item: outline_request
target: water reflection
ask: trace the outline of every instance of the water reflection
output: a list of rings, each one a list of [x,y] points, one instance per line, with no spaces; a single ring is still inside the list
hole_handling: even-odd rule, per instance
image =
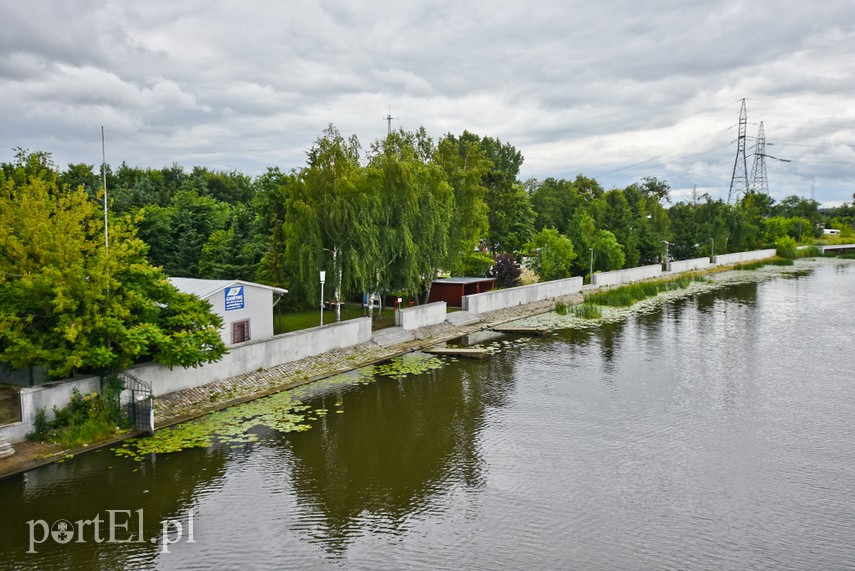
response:
[[[155,563],[160,546],[149,541],[160,534],[162,519],[181,517],[193,504],[193,498],[199,488],[211,489],[223,475],[228,453],[221,449],[200,450],[196,449],[177,455],[163,455],[138,463],[117,459],[110,450],[96,451],[60,464],[52,464],[0,482],[0,496],[3,510],[0,519],[0,567],[17,568],[65,568],[82,569],[146,567]],[[105,522],[101,527],[102,539],[108,539],[106,510],[130,510],[133,516],[127,531],[117,528],[115,538],[122,539],[138,533],[137,510],[143,509],[143,542],[126,544],[95,543],[94,526],[87,526],[83,535],[85,543],[74,542],[61,545],[49,539],[35,549],[37,553],[26,554],[29,547],[29,521],[43,519],[50,525],[61,518],[73,523],[81,520],[90,520],[98,516]],[[116,522],[122,522],[124,516],[117,516]]]
[[[301,512],[314,514],[295,525],[295,530],[322,543],[330,553],[343,553],[352,539],[372,529],[394,534],[404,533],[410,518],[433,503],[432,496],[445,493],[451,482],[476,489],[482,482],[478,433],[483,428],[485,408],[503,406],[512,387],[511,377],[497,359],[448,367],[441,371],[398,380],[382,380],[346,395],[330,396],[311,404],[334,410],[337,403],[331,401],[339,397],[344,414],[331,414],[310,432],[281,438],[281,444],[286,445],[293,463],[292,480]]]

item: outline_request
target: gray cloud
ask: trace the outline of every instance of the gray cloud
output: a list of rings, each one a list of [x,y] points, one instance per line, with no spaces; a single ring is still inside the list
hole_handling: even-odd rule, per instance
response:
[[[300,167],[306,151],[328,122],[358,136],[365,147],[385,133],[384,115],[391,109],[397,125],[411,130],[423,125],[435,137],[465,129],[511,142],[526,156],[522,177],[593,175],[607,185],[622,186],[647,175],[668,179],[680,197],[695,185],[717,196],[726,195],[734,157],[739,99],[748,98],[751,137],[762,119],[772,148],[793,163],[767,163],[771,191],[776,198],[809,192],[815,178],[818,200],[851,200],[855,111],[850,103],[855,83],[848,60],[855,49],[854,14],[847,0],[831,0],[818,6],[786,0],[762,3],[665,0],[650,6],[627,0],[591,2],[454,2],[410,3],[317,1],[221,3],[152,1],[148,2],[0,3],[4,32],[0,40],[0,145],[51,151],[58,163],[100,162],[100,124],[108,133],[108,162],[157,167],[175,162],[258,174],[269,166]]]

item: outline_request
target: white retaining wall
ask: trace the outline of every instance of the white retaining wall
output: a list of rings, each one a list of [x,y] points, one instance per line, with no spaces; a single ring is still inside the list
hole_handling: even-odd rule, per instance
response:
[[[582,291],[582,277],[572,277],[564,279],[549,281],[535,284],[485,292],[462,297],[462,309],[472,314],[478,314],[573,294]]]
[[[595,286],[607,286],[618,285],[646,279],[658,277],[662,274],[662,267],[658,264],[593,274],[591,278],[591,284]]]
[[[25,387],[20,390],[21,422],[0,426],[0,433],[10,444],[26,440],[26,434],[34,431],[34,423],[37,410],[41,408],[45,409],[48,421],[53,419],[53,407],[62,408],[68,404],[75,388],[82,394],[100,391],[101,386],[99,377],[92,377],[68,381],[59,381],[31,387]]]
[[[447,310],[447,303],[444,301],[395,310],[395,326],[400,327],[407,331],[423,327],[440,324],[446,320]]]
[[[773,257],[777,254],[776,249],[767,249],[765,250],[761,250],[726,254],[713,257],[713,265],[729,265],[739,263],[765,259]]]
[[[672,261],[667,264],[667,270],[670,272],[679,272],[699,270],[710,268],[712,264],[709,257],[708,257],[676,261]]]
[[[172,370],[159,364],[149,364],[132,368],[129,372],[149,384],[155,397],[176,391],[200,386],[216,381],[324,353],[335,349],[347,347],[369,341],[371,337],[371,320],[367,316],[328,325],[279,335],[272,338],[238,345],[229,348],[229,353],[219,361],[194,368],[176,368]]]

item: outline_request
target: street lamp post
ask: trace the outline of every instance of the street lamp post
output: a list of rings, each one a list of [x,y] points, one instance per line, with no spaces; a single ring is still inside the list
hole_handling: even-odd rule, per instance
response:
[[[670,257],[669,254],[669,250],[670,242],[663,240],[662,242],[665,246],[665,258],[666,268]]]
[[[593,283],[592,282],[593,264],[593,248],[589,248],[590,254],[590,263],[589,280],[589,284]]]
[[[710,239],[711,245],[710,257],[713,258],[714,256],[714,238],[712,238]]]
[[[323,300],[324,290],[325,276],[326,272],[322,269],[320,272],[320,294],[321,292],[320,299],[320,325],[323,326],[323,316],[324,304]]]

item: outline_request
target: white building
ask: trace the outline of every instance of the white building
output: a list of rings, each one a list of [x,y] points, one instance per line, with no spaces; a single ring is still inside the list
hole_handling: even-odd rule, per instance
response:
[[[225,344],[229,346],[249,341],[268,338],[274,336],[273,317],[273,308],[280,300],[287,290],[251,282],[236,280],[217,280],[186,278],[169,278],[171,283],[180,291],[194,295],[211,303],[213,311],[222,317],[224,325],[220,333]]]

